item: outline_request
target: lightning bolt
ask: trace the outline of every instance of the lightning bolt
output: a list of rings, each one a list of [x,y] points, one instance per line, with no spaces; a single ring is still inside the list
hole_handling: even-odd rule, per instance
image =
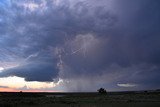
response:
[[[71,55],[75,54],[81,51],[83,52],[83,56],[86,57],[86,50],[87,52],[86,42],[85,38],[83,38],[83,42],[81,47],[80,48],[73,51],[72,47],[71,50]]]
[[[84,48],[79,48],[81,49],[78,49],[74,51],[72,49],[72,51],[71,55],[75,54],[83,49]]]

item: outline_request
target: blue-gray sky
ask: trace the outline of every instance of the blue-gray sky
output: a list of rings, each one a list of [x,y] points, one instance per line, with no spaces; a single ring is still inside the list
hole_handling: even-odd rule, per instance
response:
[[[95,91],[99,88],[102,87],[112,91],[121,90],[132,90],[155,89],[160,88],[160,43],[160,0],[82,0],[7,0],[1,0],[0,5],[0,78],[17,77],[24,78],[25,83],[26,82],[52,83],[57,85],[48,88],[44,87],[41,89],[45,91],[49,90],[64,91]],[[20,89],[27,89],[32,88],[25,84],[24,87],[20,87]],[[11,87],[3,84],[0,87]]]

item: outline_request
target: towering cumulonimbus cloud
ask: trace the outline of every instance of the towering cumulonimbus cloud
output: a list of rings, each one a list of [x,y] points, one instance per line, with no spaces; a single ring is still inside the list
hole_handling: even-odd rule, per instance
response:
[[[65,91],[95,91],[96,88],[105,87],[111,90],[136,89],[146,89],[159,88],[160,64],[160,47],[159,49],[160,43],[160,24],[159,1],[145,0],[130,0],[132,1],[124,0],[76,0],[23,0],[25,1],[17,0],[1,0],[0,5],[0,67],[4,69],[0,73],[0,77],[16,76],[25,78],[26,81],[51,82],[61,78],[63,82],[59,87],[65,87]]]

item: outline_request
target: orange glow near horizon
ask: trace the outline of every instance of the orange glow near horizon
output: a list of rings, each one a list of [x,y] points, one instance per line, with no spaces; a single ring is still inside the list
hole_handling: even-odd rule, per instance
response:
[[[58,92],[60,91],[56,91],[48,90],[47,91],[41,90],[32,89],[30,90],[20,90],[9,88],[0,88],[0,92],[21,92],[19,91],[26,92]]]
[[[17,92],[19,91],[11,88],[0,88],[0,92]]]

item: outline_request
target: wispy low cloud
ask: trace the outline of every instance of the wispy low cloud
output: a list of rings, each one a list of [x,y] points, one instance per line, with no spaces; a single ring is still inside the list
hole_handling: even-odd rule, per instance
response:
[[[139,86],[137,84],[129,83],[118,83],[117,86],[122,87],[124,87],[129,88]]]
[[[0,88],[10,88],[7,86],[0,86]]]

